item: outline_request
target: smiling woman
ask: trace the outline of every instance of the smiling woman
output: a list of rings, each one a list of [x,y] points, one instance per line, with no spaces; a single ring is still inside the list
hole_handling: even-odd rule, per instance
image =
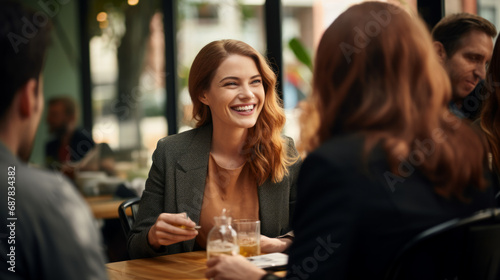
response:
[[[260,74],[253,60],[247,57],[239,55],[230,55],[227,59],[222,62],[217,71],[209,89],[203,92],[199,98],[201,102],[209,107],[212,114],[212,123],[214,123],[214,128],[224,128],[224,135],[235,133],[239,134],[246,133],[246,129],[250,128],[254,126],[262,110],[265,95]]]
[[[298,196],[293,223],[295,238],[289,252],[286,279],[386,279],[386,272],[405,244],[420,232],[445,221],[470,215],[476,211],[494,206],[494,188],[485,169],[486,150],[479,136],[466,124],[455,126],[459,119],[449,115],[446,106],[451,96],[451,89],[445,70],[440,66],[425,24],[419,19],[397,6],[379,1],[371,1],[351,6],[326,29],[318,45],[315,57],[313,87],[311,98],[304,111],[303,120],[301,143],[308,144],[309,153],[302,166],[298,182]],[[453,238],[421,254],[414,254],[411,273],[399,279],[426,279],[467,278],[448,268],[459,268],[457,259],[449,257],[431,258],[440,251],[449,252],[448,248],[463,248],[464,244]],[[266,275],[241,256],[219,256],[207,260],[206,278],[219,279],[277,279],[272,275]],[[359,30],[365,30],[377,23],[381,16],[388,20],[368,44],[360,44]],[[341,44],[355,46],[358,50],[348,57],[341,51]]]
[[[234,219],[256,219],[261,221],[261,249],[263,253],[284,251],[289,245],[293,237],[290,224],[296,197],[296,179],[301,162],[291,138],[280,136],[285,122],[285,116],[275,90],[276,78],[263,56],[246,43],[234,40],[220,40],[206,45],[197,55],[190,70],[189,89],[193,107],[193,117],[197,123],[195,129],[161,139],[153,156],[153,163],[142,199],[136,221],[128,242],[130,257],[136,258],[190,251],[205,248],[207,235],[214,224],[213,217],[220,215],[222,209],[226,208]],[[192,229],[197,224],[202,225],[199,231]],[[179,228],[175,225],[185,225],[188,229]]]

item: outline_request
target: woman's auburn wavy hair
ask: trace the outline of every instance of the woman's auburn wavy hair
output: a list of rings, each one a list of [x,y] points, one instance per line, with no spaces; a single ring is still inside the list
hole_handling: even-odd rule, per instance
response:
[[[445,197],[453,196],[465,201],[464,190],[471,185],[483,190],[488,185],[482,175],[486,157],[485,144],[471,127],[450,113],[446,106],[451,99],[451,85],[447,74],[440,64],[433,48],[430,35],[422,21],[395,5],[379,2],[365,2],[350,8],[336,19],[325,32],[318,47],[315,62],[312,97],[301,118],[302,130],[302,145],[310,151],[335,135],[345,133],[360,133],[365,136],[364,155],[368,154],[377,143],[381,143],[387,155],[392,173],[405,177],[398,167],[404,162],[408,162],[411,154],[423,156],[415,167],[434,184],[435,191]],[[351,46],[351,53],[341,50]],[[365,41],[360,33],[364,31]]]
[[[254,127],[249,129],[247,139],[242,149],[252,173],[260,186],[269,178],[274,182],[280,182],[288,173],[288,167],[295,162],[297,158],[291,158],[287,153],[287,148],[281,135],[282,130],[286,120],[281,101],[276,92],[276,76],[262,55],[249,45],[241,41],[228,39],[211,42],[200,50],[193,62],[190,70],[188,87],[193,105],[193,117],[196,121],[196,128],[212,122],[210,108],[199,100],[200,96],[209,89],[212,81],[220,64],[231,55],[239,55],[249,57],[254,61],[261,76],[265,93],[265,98],[263,108]]]
[[[483,89],[483,96],[485,99],[481,115],[481,127],[485,134],[493,157],[493,161],[494,169],[497,174],[500,173],[500,93],[500,35],[496,40],[492,57],[486,73],[486,79],[485,86]]]

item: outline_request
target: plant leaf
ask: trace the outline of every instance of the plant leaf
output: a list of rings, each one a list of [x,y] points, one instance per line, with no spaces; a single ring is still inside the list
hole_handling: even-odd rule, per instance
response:
[[[309,53],[302,43],[301,43],[299,39],[295,38],[292,38],[289,42],[288,44],[290,48],[293,52],[298,60],[308,67],[312,72],[313,70],[312,60]]]

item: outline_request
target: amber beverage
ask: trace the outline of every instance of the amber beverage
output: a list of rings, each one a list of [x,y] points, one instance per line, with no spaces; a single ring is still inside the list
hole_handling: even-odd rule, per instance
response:
[[[260,248],[259,244],[255,241],[256,242],[249,243],[245,243],[239,242],[240,254],[241,255],[245,257],[257,256],[260,255]]]
[[[237,237],[240,255],[247,257],[257,256],[260,255],[260,220],[242,219],[233,221],[233,226],[237,233]]]

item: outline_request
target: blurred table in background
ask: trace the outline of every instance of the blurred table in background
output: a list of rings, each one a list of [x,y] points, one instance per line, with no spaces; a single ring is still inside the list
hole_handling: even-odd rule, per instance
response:
[[[122,198],[117,198],[110,195],[101,195],[95,196],[84,197],[89,206],[93,214],[96,219],[114,219],[118,218],[118,208],[121,203],[128,199]]]

